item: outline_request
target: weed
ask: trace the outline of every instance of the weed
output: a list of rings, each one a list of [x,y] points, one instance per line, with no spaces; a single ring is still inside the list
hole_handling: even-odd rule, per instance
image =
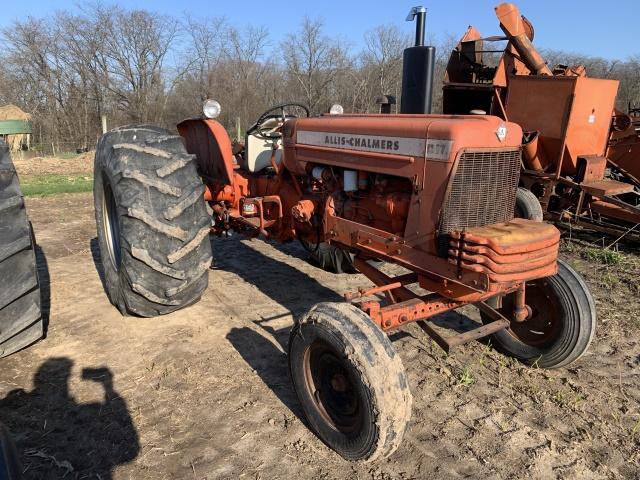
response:
[[[469,367],[467,365],[462,371],[459,376],[458,381],[458,385],[461,386],[470,386],[474,381]]]
[[[529,366],[532,368],[537,369],[541,368],[539,366],[539,361],[541,360],[541,356],[540,356]]]
[[[557,391],[557,392],[553,394],[550,398],[552,402],[556,404],[560,407],[563,408],[568,407],[571,402],[570,401],[570,397],[565,392],[561,391]]]
[[[620,264],[623,260],[623,256],[618,252],[613,250],[601,248],[596,248],[588,247],[581,250],[580,253],[581,257],[587,260],[592,261],[611,266]]]

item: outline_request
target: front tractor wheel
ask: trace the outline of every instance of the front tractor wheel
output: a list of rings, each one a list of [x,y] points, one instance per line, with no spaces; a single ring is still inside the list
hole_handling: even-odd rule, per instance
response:
[[[575,361],[585,353],[595,333],[596,321],[595,303],[583,279],[569,265],[558,259],[558,273],[553,276],[526,282],[525,301],[530,313],[529,317],[522,322],[512,321],[510,327],[491,336],[491,342],[498,351],[530,364],[546,368],[555,368],[565,366]],[[516,293],[505,296],[502,300],[502,307],[497,310],[509,319],[513,318]],[[482,313],[483,322],[487,323],[492,320]]]
[[[148,317],[168,313],[197,302],[208,283],[207,271],[211,264],[211,248],[208,236],[210,222],[203,197],[204,187],[198,175],[194,158],[187,153],[180,138],[163,129],[147,126],[136,126],[116,129],[104,135],[98,143],[94,165],[94,201],[98,239],[106,289],[110,300],[122,313]]]
[[[289,368],[294,387],[310,425],[320,439],[346,459],[369,461],[388,456],[395,451],[400,444],[410,418],[412,399],[403,365],[387,336],[376,326],[366,314],[353,305],[341,303],[321,303],[314,306],[292,329],[289,344]]]
[[[520,218],[542,222],[544,216],[541,204],[536,196],[529,190],[518,186],[516,193],[516,201],[514,209],[514,215],[516,218]]]

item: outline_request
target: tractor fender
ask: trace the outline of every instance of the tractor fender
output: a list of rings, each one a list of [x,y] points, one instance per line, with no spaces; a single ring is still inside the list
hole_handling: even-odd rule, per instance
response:
[[[233,186],[234,182],[233,168],[234,160],[231,141],[225,128],[217,121],[210,119],[195,118],[185,120],[177,125],[178,132],[184,141],[187,152],[196,156],[200,173],[205,179],[207,183],[215,183]]]

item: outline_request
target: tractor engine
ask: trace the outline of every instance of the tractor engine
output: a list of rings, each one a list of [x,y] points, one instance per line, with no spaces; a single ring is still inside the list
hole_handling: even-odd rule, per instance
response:
[[[283,136],[285,166],[307,189],[302,200],[293,210],[297,230],[312,219],[311,213],[339,218],[399,237],[425,251],[435,252],[438,242],[446,242],[449,234],[454,231],[512,220],[519,168],[521,131],[517,125],[507,124],[494,117],[469,117],[389,115],[340,115],[290,120],[285,124]]]
[[[298,228],[304,230],[304,223],[311,220],[311,212],[317,212],[324,199],[330,198],[331,213],[347,220],[399,235],[403,235],[408,213],[412,186],[408,179],[358,170],[351,170],[310,164],[305,169],[309,171],[308,192],[313,195],[313,200],[304,199],[292,211],[295,220],[299,223]]]

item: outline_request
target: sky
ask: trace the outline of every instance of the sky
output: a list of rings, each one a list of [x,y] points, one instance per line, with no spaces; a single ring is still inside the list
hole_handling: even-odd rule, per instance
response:
[[[421,4],[419,0],[316,0],[312,1],[276,0],[271,2],[247,0],[120,0],[115,2],[102,1],[106,4],[115,3],[132,8],[141,8],[177,16],[188,13],[194,16],[211,17],[225,17],[232,25],[240,27],[247,24],[263,25],[271,29],[271,42],[275,45],[288,33],[296,30],[305,15],[323,19],[327,35],[346,40],[356,49],[362,46],[364,32],[378,25],[393,23],[409,33],[414,31],[413,24],[404,20],[412,6]],[[540,48],[563,50],[568,52],[621,60],[636,54],[640,55],[640,38],[637,33],[640,10],[640,0],[619,0],[606,2],[601,0],[521,0],[516,3],[524,15],[532,21],[535,29],[534,44]],[[500,0],[432,0],[421,3],[427,7],[427,32],[439,39],[449,35],[459,38],[471,23],[485,36],[501,34],[493,9]],[[40,17],[49,15],[58,10],[78,11],[79,0],[0,0],[0,27],[9,26],[13,20],[33,16]]]

